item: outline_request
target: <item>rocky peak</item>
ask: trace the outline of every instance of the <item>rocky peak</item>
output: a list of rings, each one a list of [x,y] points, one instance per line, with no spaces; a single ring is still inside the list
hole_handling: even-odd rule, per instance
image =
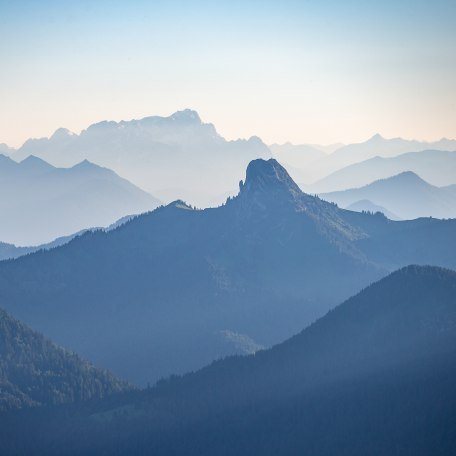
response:
[[[250,162],[247,168],[245,182],[240,181],[240,190],[241,194],[258,194],[263,193],[268,194],[281,193],[294,196],[302,193],[300,189],[292,179],[284,168],[274,159],[265,160],[261,159],[257,159]]]

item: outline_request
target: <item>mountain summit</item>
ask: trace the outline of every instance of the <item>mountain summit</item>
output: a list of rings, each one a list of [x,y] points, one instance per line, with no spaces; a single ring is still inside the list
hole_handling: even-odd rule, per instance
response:
[[[247,168],[245,183],[241,181],[240,186],[241,193],[257,193],[262,192],[270,194],[271,193],[282,192],[294,194],[298,194],[302,193],[298,186],[291,178],[286,170],[274,159],[265,160],[261,159],[257,159],[250,162]]]
[[[198,124],[202,124],[202,122],[198,112],[195,111],[190,109],[183,109],[185,110],[175,112],[175,113],[171,115],[170,119],[174,120],[172,121],[193,122]]]
[[[348,249],[353,255],[354,251],[348,244],[355,239],[364,237],[364,233],[345,219],[339,209],[334,205],[318,198],[307,194],[302,191],[290,176],[285,168],[274,159],[264,160],[259,159],[251,161],[247,168],[245,183],[240,182],[240,194],[233,200],[238,202],[243,210],[242,217],[250,216],[245,211],[253,208],[260,209],[264,216],[270,218],[284,217],[282,223],[284,227],[289,221],[286,214],[298,213],[305,217],[310,228],[315,229],[342,249]]]

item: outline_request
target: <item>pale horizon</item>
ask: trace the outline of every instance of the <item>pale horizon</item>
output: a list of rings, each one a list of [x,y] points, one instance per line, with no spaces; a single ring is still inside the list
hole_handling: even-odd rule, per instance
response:
[[[4,70],[0,76],[0,142],[17,148],[30,137],[46,137],[61,127],[77,132],[98,121],[127,119],[168,114],[189,107],[198,111],[204,121],[213,123],[221,135],[229,139],[259,136],[266,143],[323,144],[360,142],[378,133],[387,138],[400,137],[429,141],[456,137],[456,55],[454,51],[456,6],[450,1],[425,2],[407,0],[374,4],[358,1],[337,2],[333,0],[303,2],[288,0],[279,3],[271,1],[230,2],[134,1],[89,2],[84,0],[71,4],[49,0],[37,3],[25,0],[12,3],[0,0],[0,56]]]

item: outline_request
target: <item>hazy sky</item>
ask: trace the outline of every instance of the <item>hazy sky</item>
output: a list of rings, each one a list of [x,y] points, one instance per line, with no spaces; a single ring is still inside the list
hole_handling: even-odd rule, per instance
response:
[[[177,110],[189,107],[198,111],[204,121],[213,122],[221,134],[229,138],[259,136],[267,142],[350,142],[365,139],[378,131],[386,137],[400,136],[427,139],[456,136],[456,1],[369,1],[317,0],[243,1],[134,1],[48,1],[0,0],[0,141],[17,147],[28,137],[48,136],[61,125],[77,132],[91,123],[105,119],[121,120],[154,115],[168,115]]]

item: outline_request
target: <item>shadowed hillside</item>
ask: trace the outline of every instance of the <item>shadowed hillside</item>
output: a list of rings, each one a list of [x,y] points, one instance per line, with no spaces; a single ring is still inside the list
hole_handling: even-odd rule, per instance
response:
[[[6,416],[6,430],[20,418],[26,420],[31,430],[26,441],[15,441],[14,436],[3,441],[4,448],[33,449],[38,455],[50,448],[71,448],[70,454],[96,454],[103,451],[112,454],[137,453],[207,455],[293,454],[340,455],[391,454],[424,455],[432,454],[451,455],[456,448],[456,395],[454,390],[456,341],[456,272],[438,268],[411,266],[400,270],[372,285],[348,300],[296,336],[277,346],[248,357],[233,357],[217,362],[198,372],[162,382],[155,388],[131,395],[123,396],[69,411],[56,409]],[[60,432],[70,427],[77,437]],[[44,419],[45,428],[37,427],[37,422]]]
[[[103,397],[110,394],[131,389],[126,383],[117,379],[107,371],[96,368],[76,355],[57,346],[22,323],[16,320],[0,309],[0,411],[31,406],[58,404]]]

